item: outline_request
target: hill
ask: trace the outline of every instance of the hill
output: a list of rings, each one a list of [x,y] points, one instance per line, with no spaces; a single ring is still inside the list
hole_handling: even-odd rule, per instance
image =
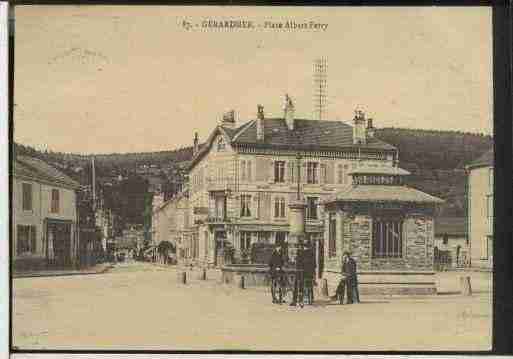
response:
[[[464,166],[474,160],[490,148],[493,144],[491,136],[453,131],[441,131],[414,129],[392,128],[382,128],[376,130],[376,136],[382,140],[397,147],[399,151],[400,166],[410,171],[412,175],[407,179],[409,185],[444,199],[448,202],[442,209],[443,215],[460,216],[465,215],[465,175]],[[118,153],[94,155],[98,178],[109,178],[116,177],[120,174],[126,176],[134,173],[146,175],[161,176],[171,182],[177,166],[190,160],[192,156],[192,147],[185,147],[174,150],[139,153]],[[60,168],[69,175],[86,185],[89,181],[91,155],[75,154],[49,151],[41,152],[29,146],[15,144],[15,152],[40,158]]]
[[[442,131],[394,128],[383,128],[376,131],[376,136],[382,140],[397,147],[399,151],[400,166],[412,172],[407,181],[410,186],[444,199],[446,203],[442,208],[441,215],[452,216],[464,216],[466,204],[465,190],[466,182],[465,166],[477,158],[493,146],[492,136],[454,131]]]

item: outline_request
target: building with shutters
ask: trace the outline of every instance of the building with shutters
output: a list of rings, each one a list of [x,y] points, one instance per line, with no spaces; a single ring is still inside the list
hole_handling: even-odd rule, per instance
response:
[[[493,242],[494,220],[493,208],[494,184],[494,154],[492,148],[479,158],[471,163],[467,166],[468,176],[467,182],[468,202],[468,216],[467,221],[468,233],[470,240],[471,264],[472,267],[489,269],[493,268]]]
[[[77,206],[76,191],[79,187],[79,184],[55,168],[36,158],[17,155],[14,162],[12,210],[13,214],[11,250],[14,270],[21,270],[42,269],[48,267],[68,267],[76,264],[78,248],[77,223]]]
[[[324,226],[322,208],[320,202],[338,192],[351,187],[350,171],[363,166],[371,168],[394,168],[398,161],[398,152],[396,148],[375,138],[372,119],[367,119],[361,110],[354,111],[353,126],[341,121],[322,121],[296,118],[292,101],[287,97],[283,117],[265,117],[263,106],[258,106],[256,118],[238,126],[233,112],[227,114],[213,130],[200,150],[197,135],[194,141],[193,157],[189,170],[189,199],[192,231],[198,250],[194,251],[194,260],[199,263],[214,265],[222,264],[227,247],[233,254],[233,260],[237,261],[246,256],[252,244],[257,242],[278,243],[287,241],[289,225],[288,216],[288,203],[297,196],[299,182],[301,195],[307,204],[305,229],[309,238],[315,240],[323,238]]]

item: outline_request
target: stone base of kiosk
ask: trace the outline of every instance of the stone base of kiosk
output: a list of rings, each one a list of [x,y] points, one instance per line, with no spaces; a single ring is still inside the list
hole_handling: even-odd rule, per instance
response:
[[[359,292],[361,296],[370,295],[433,295],[437,293],[435,277],[435,272],[417,271],[385,271],[381,272],[377,271],[371,271],[367,272],[358,272]],[[327,271],[329,272],[324,272],[323,278],[327,279],[328,285],[328,289],[329,295],[333,295],[341,277],[340,273]]]

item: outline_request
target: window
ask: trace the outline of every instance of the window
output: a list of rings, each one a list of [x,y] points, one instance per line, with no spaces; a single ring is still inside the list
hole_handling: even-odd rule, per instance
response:
[[[323,162],[320,166],[320,173],[321,171],[320,177],[323,183],[330,183],[328,176],[328,164],[324,163]]]
[[[318,182],[317,169],[318,171],[318,163],[316,162],[308,162],[307,165],[307,183],[312,184],[317,184]]]
[[[331,257],[336,257],[336,218],[334,214],[330,212],[329,219],[329,228],[328,249],[328,256]]]
[[[251,195],[241,195],[241,212],[240,216],[243,217],[250,217],[251,215],[251,209],[250,211],[251,203]]]
[[[402,228],[403,224],[402,221],[383,219],[375,219],[373,227],[373,256],[376,258],[402,258],[402,252],[403,242],[402,239]]]
[[[274,166],[274,182],[279,183],[283,183],[285,178],[284,173],[285,175],[285,162],[283,161],[275,161]]]
[[[276,197],[275,200],[274,205],[275,203],[274,210],[274,217],[277,218],[285,218],[285,198],[283,197]]]
[[[58,189],[52,189],[51,194],[51,207],[50,211],[53,213],[59,213],[59,200],[60,194]]]
[[[33,209],[32,188],[32,184],[26,183],[22,183],[22,206],[23,210],[30,211]]]
[[[448,236],[446,233],[443,237],[443,244],[446,245],[448,244]]]
[[[215,218],[219,220],[220,220],[224,219],[226,211],[225,212],[226,202],[226,197],[222,196],[216,196],[215,199]]]
[[[251,249],[251,232],[240,232],[240,250],[243,251],[250,251]]]
[[[222,137],[219,137],[217,143],[217,150],[220,151],[224,151],[225,149],[225,143]]]
[[[16,251],[18,255],[26,253],[36,253],[36,226],[18,225],[17,228],[17,242]]]
[[[318,198],[316,197],[308,197],[307,200],[307,219],[318,219],[318,213],[317,209],[318,205]]]

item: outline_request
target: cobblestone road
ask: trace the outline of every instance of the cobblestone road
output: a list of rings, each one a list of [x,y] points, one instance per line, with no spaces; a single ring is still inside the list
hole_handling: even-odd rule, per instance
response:
[[[176,270],[148,264],[136,263],[119,265],[106,274],[81,276],[13,279],[13,344],[22,349],[110,349],[197,350],[220,349],[277,350],[487,350],[491,341],[492,309],[489,273],[471,273],[475,294],[471,297],[463,297],[454,293],[458,288],[458,273],[444,273],[438,276],[439,287],[447,294],[427,297],[407,297],[393,298],[363,297],[361,305],[343,306],[324,301],[302,308],[271,304],[268,291],[262,288],[244,290],[217,284],[218,275],[210,271],[208,281],[198,281],[198,272],[190,273],[190,282],[185,286],[178,283]]]

